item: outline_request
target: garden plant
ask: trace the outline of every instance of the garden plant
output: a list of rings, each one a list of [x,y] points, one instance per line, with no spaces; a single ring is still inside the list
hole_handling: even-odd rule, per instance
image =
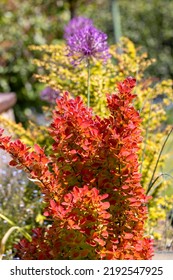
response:
[[[147,71],[149,67],[155,63],[155,59],[149,59],[146,53],[140,48],[136,48],[133,42],[126,38],[122,38],[119,44],[110,46],[109,51],[112,57],[104,66],[100,60],[96,60],[90,64],[90,103],[95,113],[102,117],[108,114],[106,102],[106,93],[110,91],[113,92],[116,83],[124,79],[128,76],[134,76],[137,81],[135,89],[137,96],[133,103],[135,107],[140,113],[142,121],[141,126],[143,139],[139,153],[141,178],[141,183],[143,187],[153,198],[149,204],[149,217],[147,231],[157,239],[161,239],[161,234],[154,228],[157,226],[159,219],[165,220],[167,214],[172,207],[172,195],[165,196],[165,190],[170,189],[172,184],[171,165],[169,170],[165,169],[165,164],[167,157],[166,153],[163,156],[163,149],[172,131],[171,125],[167,125],[167,109],[170,105],[172,101],[172,79],[160,81],[153,77],[147,76]],[[47,87],[40,96],[52,105],[54,96],[60,97],[64,90],[69,91],[74,96],[81,96],[86,103],[87,101],[87,84],[88,68],[81,64],[76,67],[69,64],[69,57],[65,55],[67,53],[65,44],[61,42],[61,44],[56,45],[32,46],[31,48],[40,58],[33,61],[38,67],[38,72],[45,70],[39,74],[34,76]],[[77,23],[73,19],[74,24],[81,24],[82,19],[78,19]],[[160,205],[159,201],[164,191],[164,198]],[[65,32],[66,39],[68,32]]]
[[[165,81],[158,83],[153,79],[144,77],[144,70],[153,62],[148,59],[146,54],[136,50],[133,43],[124,37],[118,46],[108,47],[106,34],[96,28],[91,20],[80,17],[74,19],[66,26],[64,36],[66,44],[62,43],[53,46],[31,47],[34,51],[43,52],[43,57],[34,62],[45,70],[45,75],[41,74],[35,76],[48,87],[41,93],[41,98],[49,102],[48,125],[44,126],[31,125],[27,130],[22,127],[1,118],[2,123],[6,124],[21,140],[13,140],[8,136],[4,136],[1,129],[0,147],[8,152],[12,158],[9,164],[23,170],[28,174],[29,180],[39,186],[43,194],[44,220],[42,227],[33,229],[33,234],[21,240],[15,247],[17,256],[22,259],[151,259],[153,255],[152,238],[146,234],[153,234],[152,228],[158,219],[157,215],[150,215],[158,206],[158,197],[162,192],[165,182],[162,178],[165,173],[157,175],[156,171],[164,165],[164,157],[161,158],[163,148],[173,128],[163,127],[166,116],[164,107],[171,103],[171,81]],[[162,102],[155,101],[162,95]],[[158,153],[154,153],[157,146]]]
[[[8,136],[3,137],[1,132],[1,142],[0,147],[8,151],[12,158],[9,165],[24,169],[41,188],[45,196],[46,207],[44,215],[53,220],[49,227],[33,229],[32,242],[22,239],[16,247],[19,256],[23,259],[150,259],[152,255],[152,241],[144,236],[144,222],[147,217],[147,209],[146,204],[148,199],[140,183],[140,175],[138,171],[139,166],[137,153],[141,139],[141,135],[139,127],[140,117],[131,104],[134,97],[132,90],[135,85],[135,79],[130,77],[118,85],[119,93],[107,96],[107,100],[111,115],[107,118],[101,119],[97,116],[93,116],[92,110],[84,105],[80,97],[70,98],[67,93],[57,102],[57,106],[54,112],[54,119],[50,127],[50,135],[54,140],[52,151],[49,156],[45,155],[44,150],[36,144],[33,151],[29,151],[28,147],[19,140],[12,142]]]

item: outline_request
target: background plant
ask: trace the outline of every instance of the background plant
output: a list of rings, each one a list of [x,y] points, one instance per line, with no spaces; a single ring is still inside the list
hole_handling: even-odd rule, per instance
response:
[[[16,92],[18,101],[14,109],[15,109],[16,120],[26,124],[28,116],[32,111],[37,112],[41,112],[41,102],[37,94],[39,87],[37,83],[33,79],[33,75],[35,68],[31,62],[32,56],[28,49],[29,44],[34,44],[39,45],[47,42],[51,42],[56,38],[62,36],[62,27],[61,23],[63,20],[64,15],[63,13],[64,9],[55,5],[55,1],[29,0],[30,1],[9,0],[2,0],[0,4],[0,23],[1,27],[0,46],[0,71],[1,75],[0,88],[0,92],[7,92],[11,91]],[[57,18],[59,18],[59,24],[57,24]]]
[[[63,0],[54,1],[32,0],[25,1],[13,0],[2,0],[0,4],[0,22],[1,26],[0,47],[0,56],[1,54],[0,67],[1,78],[0,85],[0,92],[6,92],[13,91],[17,93],[18,101],[15,107],[15,111],[16,119],[26,125],[28,117],[31,117],[33,110],[35,114],[41,111],[41,103],[38,97],[38,93],[41,89],[33,78],[33,73],[35,72],[35,68],[31,61],[33,57],[31,52],[28,50],[28,46],[32,44],[38,45],[56,43],[58,39],[62,39],[63,35],[63,29],[70,19],[81,14],[92,19],[94,23],[108,35],[110,44],[114,42],[111,5],[111,1],[98,0],[94,1],[90,0],[79,0],[81,1]],[[128,37],[134,42],[136,46],[142,45],[149,55],[149,57],[157,57],[157,62],[150,67],[147,71],[152,76],[161,78],[172,77],[172,31],[170,28],[172,21],[172,1],[169,0],[141,1],[134,0],[130,4],[128,0],[118,1],[120,11],[122,35]],[[130,21],[133,17],[133,22]]]
[[[42,212],[41,195],[39,190],[33,183],[28,181],[26,174],[20,170],[14,170],[9,168],[8,164],[10,157],[5,153],[1,149],[0,172],[0,241],[1,239],[0,248],[0,255],[2,254],[3,259],[11,259],[15,256],[13,246],[14,242],[18,242],[23,234],[27,236],[27,231],[34,227],[43,224],[44,218],[41,214]],[[9,236],[4,236],[9,232]],[[2,244],[3,238],[4,238],[4,244]],[[9,231],[12,229],[11,235]]]

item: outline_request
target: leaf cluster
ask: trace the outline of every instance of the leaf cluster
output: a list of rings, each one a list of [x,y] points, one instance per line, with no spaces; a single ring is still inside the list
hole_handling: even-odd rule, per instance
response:
[[[33,231],[32,243],[24,239],[16,246],[18,256],[23,259],[150,259],[152,255],[152,241],[144,236],[144,223],[147,218],[147,209],[146,204],[149,198],[140,184],[139,163],[137,154],[141,140],[140,120],[139,113],[133,108],[132,101],[137,96],[132,93],[136,80],[130,77],[118,84],[118,91],[114,94],[108,94],[107,101],[110,115],[102,119],[98,115],[94,115],[92,109],[86,107],[80,97],[70,98],[68,93],[64,93],[63,97],[57,101],[57,105],[55,109],[52,122],[48,130],[53,141],[52,150],[47,156],[44,149],[36,144],[33,151],[19,140],[11,141],[10,137],[0,134],[0,147],[8,152],[13,157],[9,164],[29,173],[30,179],[39,185],[44,195],[46,206],[44,215],[52,221],[50,225]]]

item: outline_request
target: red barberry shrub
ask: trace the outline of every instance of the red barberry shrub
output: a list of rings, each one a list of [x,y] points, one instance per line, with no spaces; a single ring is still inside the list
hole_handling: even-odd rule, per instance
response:
[[[8,152],[12,157],[10,164],[26,171],[29,175],[41,188],[47,204],[44,215],[53,221],[47,226],[33,230],[32,242],[22,239],[16,246],[18,256],[22,259],[135,259],[151,259],[153,254],[152,241],[144,236],[144,224],[147,217],[147,205],[148,198],[140,184],[140,179],[138,157],[139,145],[142,140],[140,128],[141,121],[138,112],[134,109],[132,102],[135,96],[132,92],[135,85],[135,79],[129,77],[123,82],[118,84],[118,91],[114,94],[107,95],[107,102],[110,113],[110,117],[102,119],[98,116],[94,116],[91,108],[87,108],[79,97],[72,100],[66,92],[61,99],[57,100],[57,105],[53,115],[53,121],[49,128],[49,132],[54,141],[52,149],[46,157],[44,149],[36,145],[33,152],[19,140],[12,142],[9,137],[3,137],[1,130],[0,137],[0,147]]]

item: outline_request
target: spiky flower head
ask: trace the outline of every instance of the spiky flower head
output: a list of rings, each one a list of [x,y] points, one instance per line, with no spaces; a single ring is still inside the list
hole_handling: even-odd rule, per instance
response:
[[[50,87],[46,87],[43,91],[40,92],[40,98],[43,100],[53,104],[56,103],[56,99],[59,98],[60,98],[60,91],[56,90],[54,90],[54,89]]]
[[[108,49],[109,49],[107,41],[107,35],[93,26],[94,25],[86,25],[86,26],[80,29],[76,30],[76,32],[72,35],[66,38],[67,42],[67,46],[68,54],[67,54],[71,59],[72,65],[76,65],[80,64],[80,62],[84,61],[88,64],[90,60],[103,60],[104,64],[110,57],[110,55]]]
[[[89,26],[93,25],[93,21],[91,19],[79,16],[80,17],[76,17],[70,20],[68,24],[65,26],[64,31],[64,38],[67,39],[71,36],[72,36],[79,30],[87,26]]]

